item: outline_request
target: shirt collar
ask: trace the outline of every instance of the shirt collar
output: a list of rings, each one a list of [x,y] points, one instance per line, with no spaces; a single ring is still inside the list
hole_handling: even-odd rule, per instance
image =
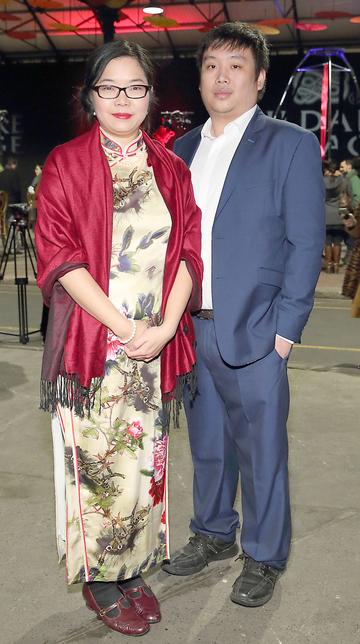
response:
[[[255,113],[257,105],[254,106],[232,121],[225,126],[224,130],[224,134],[231,130],[235,127],[241,134],[245,130],[251,119]],[[214,140],[220,137],[216,137],[212,134],[211,130],[212,124],[210,117],[205,123],[201,131],[201,137],[210,139]]]

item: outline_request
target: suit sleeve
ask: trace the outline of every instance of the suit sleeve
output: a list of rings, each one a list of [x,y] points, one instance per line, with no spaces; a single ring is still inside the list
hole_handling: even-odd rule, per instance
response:
[[[86,255],[76,235],[76,229],[72,215],[72,211],[61,176],[57,151],[55,149],[48,158],[44,167],[38,194],[37,205],[38,211],[35,233],[38,267],[38,273],[37,282],[42,291],[45,302],[49,303],[54,283],[63,275],[70,271],[80,267],[87,267],[87,260]]]
[[[277,333],[296,342],[300,341],[302,331],[310,314],[313,304],[315,288],[320,271],[325,231],[325,216],[324,185],[321,167],[321,161],[318,141],[312,133],[305,133],[300,139],[290,163],[284,186],[282,209],[286,227],[287,253],[284,277],[278,311]]]

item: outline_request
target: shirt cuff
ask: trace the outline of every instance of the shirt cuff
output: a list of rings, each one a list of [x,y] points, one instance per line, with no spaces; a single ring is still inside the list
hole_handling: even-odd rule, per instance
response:
[[[290,344],[293,345],[294,343],[295,342],[278,334],[276,334],[276,336],[284,340]]]

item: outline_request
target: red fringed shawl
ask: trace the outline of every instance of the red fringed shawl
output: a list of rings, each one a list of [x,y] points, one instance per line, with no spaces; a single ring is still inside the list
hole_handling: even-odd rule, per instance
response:
[[[113,198],[111,171],[100,144],[99,126],[95,124],[90,131],[54,149],[45,164],[38,196],[38,210],[36,228],[36,244],[38,256],[38,284],[42,291],[45,303],[50,305],[49,323],[43,358],[40,408],[54,412],[58,403],[74,409],[81,416],[90,409],[93,396],[103,377],[106,355],[107,328],[75,303],[58,281],[62,275],[78,267],[85,267],[104,291],[108,293],[112,238]],[[181,260],[185,260],[193,281],[193,288],[187,311],[183,315],[175,336],[161,352],[161,386],[164,402],[178,398],[177,391],[187,375],[191,373],[195,362],[194,345],[194,332],[190,312],[200,308],[202,265],[200,254],[200,212],[195,203],[189,171],[183,161],[144,133],[148,154],[148,164],[152,166],[157,184],[172,218],[172,228],[167,250],[164,275],[162,309],[163,313]]]

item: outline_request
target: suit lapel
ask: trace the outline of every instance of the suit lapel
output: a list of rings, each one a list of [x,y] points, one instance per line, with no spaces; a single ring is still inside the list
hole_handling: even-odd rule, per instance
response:
[[[225,206],[235,188],[241,181],[243,169],[247,162],[248,157],[252,155],[254,151],[254,147],[260,132],[266,121],[266,117],[258,107],[255,113],[244,133],[231,162],[226,176],[221,194],[216,212],[215,219],[217,218]]]
[[[174,150],[176,154],[182,158],[189,167],[193,159],[201,140],[201,131],[203,126],[199,126],[184,136],[184,140],[180,139],[175,143]]]

